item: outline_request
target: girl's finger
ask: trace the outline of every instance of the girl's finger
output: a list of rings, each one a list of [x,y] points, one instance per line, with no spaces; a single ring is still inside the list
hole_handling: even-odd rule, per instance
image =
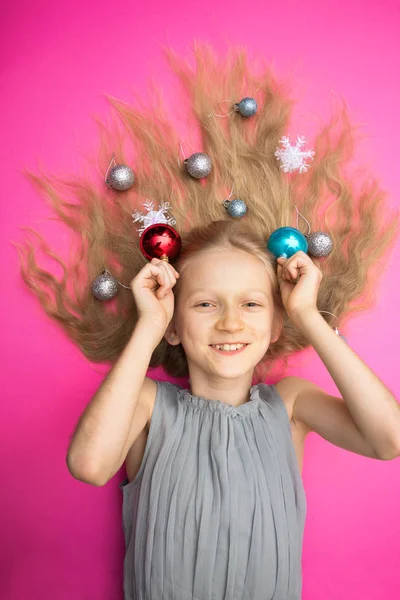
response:
[[[156,295],[161,287],[161,286],[165,284],[165,274],[163,270],[159,266],[154,264],[148,263],[146,267],[148,273],[144,272],[145,276],[143,282],[144,286],[154,291],[156,288]]]
[[[172,266],[167,264],[167,270],[169,278],[169,280],[171,288],[174,286],[177,280],[176,273],[175,275],[175,270]]]
[[[157,293],[159,292],[159,291],[165,283],[165,278],[166,278],[165,274],[161,268],[158,268],[158,272],[156,277],[156,281],[159,286]]]
[[[285,280],[289,280],[288,270],[287,269],[286,265],[282,266],[282,278]]]
[[[163,266],[171,278],[174,279],[179,275],[175,269],[170,263],[166,261],[162,261],[163,265]]]
[[[153,263],[148,263],[147,268],[148,271],[151,279],[152,279],[157,283],[159,283],[159,277],[163,275],[163,273],[158,265],[152,264]]]
[[[161,269],[162,273],[162,275],[160,278],[160,286],[157,291],[157,297],[162,298],[165,294],[168,288],[169,284],[169,279],[168,275],[165,271],[165,270]]]
[[[173,268],[169,264],[164,261],[162,266],[165,274],[165,284],[162,289],[160,293],[162,295],[159,297],[164,297],[176,283],[176,278],[174,274]]]

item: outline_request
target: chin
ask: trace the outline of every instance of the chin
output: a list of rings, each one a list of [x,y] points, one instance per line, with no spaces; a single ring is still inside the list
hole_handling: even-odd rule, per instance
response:
[[[243,365],[234,365],[228,366],[230,365],[222,365],[219,367],[214,365],[213,372],[228,379],[233,379],[244,376],[255,367],[243,368]]]

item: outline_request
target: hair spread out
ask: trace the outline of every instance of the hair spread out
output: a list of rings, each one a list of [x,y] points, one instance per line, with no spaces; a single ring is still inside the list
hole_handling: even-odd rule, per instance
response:
[[[326,231],[332,238],[333,250],[327,257],[312,258],[323,272],[316,308],[337,315],[342,328],[344,318],[371,307],[376,298],[377,282],[384,269],[384,262],[397,237],[399,216],[397,212],[387,215],[386,193],[375,178],[345,175],[345,168],[355,152],[355,126],[351,125],[346,104],[342,101],[327,124],[321,127],[309,145],[315,149],[315,157],[306,173],[284,173],[274,153],[282,137],[295,132],[288,131],[293,102],[268,65],[263,64],[257,75],[250,67],[247,50],[230,48],[223,57],[205,43],[195,42],[193,50],[194,66],[177,56],[170,48],[165,51],[168,63],[181,85],[174,105],[179,111],[179,123],[189,124],[190,139],[181,145],[193,152],[205,152],[211,156],[214,165],[209,176],[202,180],[192,179],[183,168],[180,144],[183,136],[174,125],[158,88],[154,89],[154,102],[127,103],[107,96],[111,109],[111,122],[96,118],[100,133],[98,156],[91,163],[91,175],[62,177],[26,170],[25,174],[48,201],[60,220],[70,228],[74,251],[68,264],[50,248],[41,235],[28,227],[23,243],[17,244],[22,276],[48,315],[59,322],[67,334],[92,362],[114,362],[122,352],[135,327],[137,312],[131,291],[121,288],[113,301],[101,302],[92,295],[91,282],[106,269],[127,286],[147,261],[140,251],[138,229],[132,219],[134,209],[143,210],[143,202],[150,199],[156,204],[168,201],[182,240],[182,253],[174,266],[179,270],[194,254],[207,248],[240,248],[263,260],[272,283],[275,305],[274,319],[278,319],[282,328],[280,338],[272,344],[254,372],[261,381],[276,359],[283,359],[286,365],[289,354],[307,347],[309,343],[288,319],[281,301],[276,276],[276,259],[265,247],[269,237],[277,227],[290,226],[309,232],[305,222],[297,217],[294,204],[310,223],[311,231]],[[182,345],[171,346],[163,339],[153,353],[150,366],[162,365],[171,376],[180,377],[188,376],[188,365]],[[103,181],[113,152],[117,164],[129,164],[135,173],[135,184],[125,192],[111,190]],[[209,114],[231,111],[221,101],[232,97],[235,102],[246,96],[254,97],[258,105],[257,114],[245,119],[235,112],[223,119]],[[231,218],[222,204],[234,182],[236,195],[247,203],[247,215],[239,220]],[[63,269],[61,278],[39,265],[37,249],[31,239],[38,241],[40,249]],[[329,314],[321,314],[331,326],[339,325],[339,321]],[[173,293],[179,293],[179,279]]]

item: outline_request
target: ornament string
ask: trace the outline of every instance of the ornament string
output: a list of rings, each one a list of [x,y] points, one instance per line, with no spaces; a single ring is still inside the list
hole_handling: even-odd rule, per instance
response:
[[[299,229],[299,215],[305,220],[309,228],[309,230],[307,234],[303,234],[306,236],[304,237],[309,237],[310,231],[311,231],[311,227],[309,223],[305,217],[300,213],[296,205],[296,204],[293,205],[295,206],[297,213],[297,229]]]
[[[183,148],[183,145],[180,141],[179,146],[180,150],[179,150],[182,154],[183,159],[185,159],[185,156]],[[179,157],[179,152],[178,154],[178,164],[181,169],[181,165],[182,167]]]
[[[229,113],[221,115],[214,113],[209,113],[208,116],[210,119],[212,116],[221,117],[226,117],[230,115],[234,112],[235,112],[234,107]],[[219,102],[222,103],[229,103],[234,105],[236,103],[231,100],[223,100]]]
[[[111,166],[113,162],[115,163],[115,154],[113,153],[112,157],[106,172],[104,181],[107,183],[107,180],[108,174],[110,170]],[[115,166],[115,164],[113,165]]]
[[[120,285],[124,288],[129,290],[130,288],[131,290],[130,286],[126,286],[119,281],[108,269],[105,269],[104,272],[107,273],[113,277],[117,282]]]
[[[226,208],[227,207],[229,203],[229,199],[233,194],[234,187],[235,183],[235,180],[232,185],[231,192],[224,200],[223,202],[223,206]],[[244,177],[244,184],[246,184],[246,176],[242,176]]]

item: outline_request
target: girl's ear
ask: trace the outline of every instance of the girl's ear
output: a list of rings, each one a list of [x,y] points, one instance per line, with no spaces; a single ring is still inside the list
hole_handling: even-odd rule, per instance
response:
[[[271,343],[275,343],[279,338],[279,336],[280,335],[276,334],[271,338]]]
[[[271,342],[274,343],[278,340],[282,332],[283,326],[283,319],[279,317],[279,321],[276,317],[274,317],[273,330],[273,334],[271,338]]]
[[[170,326],[167,330],[164,335],[165,340],[171,345],[178,345],[180,342],[179,336],[177,334],[173,326]]]

